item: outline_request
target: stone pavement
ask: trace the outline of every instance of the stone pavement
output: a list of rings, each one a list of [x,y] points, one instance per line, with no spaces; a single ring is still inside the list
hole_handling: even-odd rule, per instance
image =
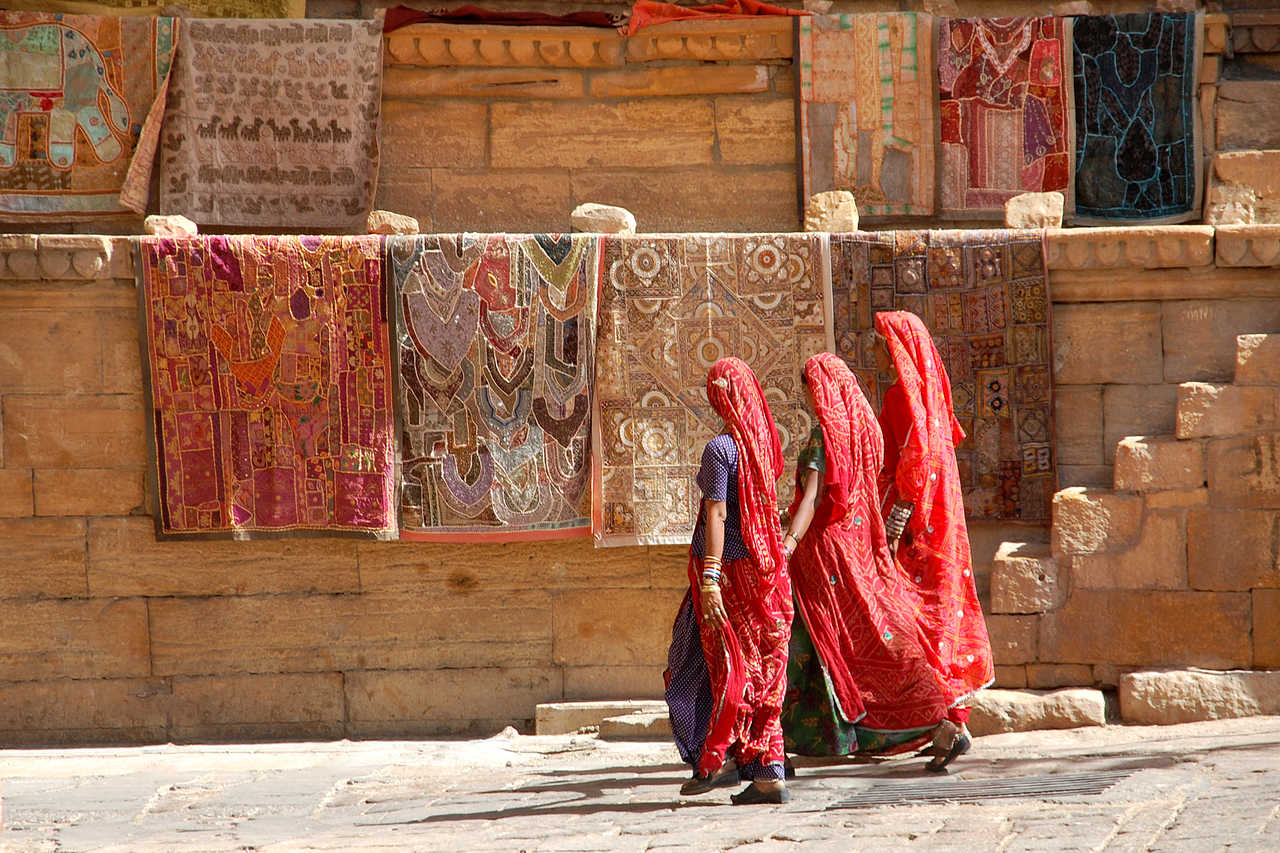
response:
[[[338,850],[525,851],[832,851],[954,850],[1271,851],[1280,848],[1280,716],[1159,727],[1118,726],[980,737],[950,775],[938,779],[920,771],[922,760],[907,757],[870,763],[801,760],[788,807],[731,807],[725,789],[700,798],[679,798],[676,787],[686,775],[670,744],[602,742],[592,735],[516,736],[453,742],[353,742],[0,751],[1,850],[238,851]],[[1104,770],[1132,771],[1104,794],[1044,800],[1029,796],[973,803],[828,808],[851,795],[912,781],[936,785]]]

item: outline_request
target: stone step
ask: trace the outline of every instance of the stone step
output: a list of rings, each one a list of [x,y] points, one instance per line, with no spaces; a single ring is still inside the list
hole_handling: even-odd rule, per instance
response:
[[[1127,436],[1117,443],[1114,470],[1114,486],[1117,491],[1150,492],[1199,489],[1205,486],[1205,450],[1203,442],[1196,440],[1185,440],[1170,436]]]
[[[991,576],[991,612],[995,614],[1021,614],[1040,613],[1055,609],[1065,600],[1065,586],[1059,582],[1058,565],[1047,543],[1006,541],[1001,544],[993,561]]]
[[[535,711],[535,734],[540,735],[573,734],[586,726],[601,726],[605,718],[618,717],[639,712],[666,713],[666,703],[661,700],[605,700],[547,703],[537,704]]]
[[[1280,715],[1280,670],[1244,670],[1222,671],[1198,670],[1166,670],[1128,673],[1120,677],[1119,702],[1121,718],[1127,723],[1163,725],[1260,715]]]
[[[970,710],[969,729],[975,736],[1048,729],[1064,729],[1105,725],[1105,702],[1101,690],[1085,688],[1066,688],[1049,691],[988,689],[977,692],[968,702]]]
[[[1056,493],[1053,501],[1051,535],[1051,552],[1057,558],[1127,549],[1133,546],[1138,539],[1141,530],[1144,502],[1142,496],[1093,487],[1069,487]]]
[[[1180,439],[1233,436],[1280,429],[1278,406],[1280,402],[1280,389],[1273,385],[1234,385],[1197,382],[1185,382],[1179,385],[1175,434]]]
[[[600,725],[599,738],[607,740],[670,740],[672,736],[668,711],[664,707],[663,711],[654,711],[638,712],[604,719]]]
[[[1234,377],[1234,384],[1243,386],[1280,384],[1280,334],[1243,334],[1236,337],[1236,361]]]

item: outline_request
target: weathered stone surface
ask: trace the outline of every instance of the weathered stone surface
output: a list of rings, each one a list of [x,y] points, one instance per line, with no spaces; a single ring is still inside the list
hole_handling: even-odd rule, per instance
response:
[[[562,666],[564,677],[564,699],[571,700],[660,699],[664,694],[664,678],[665,662],[646,665],[624,666]]]
[[[804,230],[810,232],[844,233],[857,231],[859,219],[856,201],[852,192],[840,190],[817,193],[811,196],[806,203],[804,222]]]
[[[1030,663],[1036,659],[1037,626],[1037,617],[1033,615],[1015,615],[993,614],[985,618],[994,659],[999,665],[1013,665]]]
[[[60,468],[98,468],[143,466],[145,458],[144,422],[140,394],[126,395],[80,395],[73,397],[46,395],[9,395],[5,397],[3,415],[4,460],[7,467]]]
[[[343,676],[338,673],[306,673],[174,678],[170,706],[171,736],[175,741],[240,739],[258,737],[342,737],[344,714]]]
[[[675,590],[663,593],[647,590],[593,590],[588,592],[565,591],[556,594],[554,604],[554,659],[557,664],[578,665],[598,665],[608,663],[628,665],[652,665],[665,660],[670,638],[671,623],[681,597]]]
[[[1244,334],[1236,337],[1236,362],[1234,380],[1235,385],[1273,385],[1280,384],[1280,334]]]
[[[676,96],[718,94],[743,94],[769,91],[769,65],[713,65],[699,68],[679,67],[646,67],[596,72],[592,75],[589,85],[590,97],[601,98],[651,96]]]
[[[1204,508],[1189,511],[1187,524],[1188,552],[1188,580],[1192,589],[1243,591],[1258,587],[1280,587],[1280,566],[1277,562],[1276,543],[1280,534],[1280,514],[1274,511]]]
[[[143,377],[138,330],[138,311],[136,305],[124,309],[97,308],[94,312],[100,321],[102,349],[101,355],[102,369],[101,389],[103,393],[118,394],[135,394],[142,387]]]
[[[1209,490],[1205,487],[1194,489],[1187,489],[1152,492],[1145,494],[1147,508],[1151,510],[1168,509],[1179,509],[1204,506],[1208,504]]]
[[[777,97],[766,100],[760,96],[724,96],[716,98],[714,103],[716,136],[721,161],[728,164],[755,165],[786,165],[795,163],[796,145],[793,131],[795,108],[794,98]]]
[[[89,585],[93,596],[171,596],[254,595],[291,592],[332,593],[360,591],[355,542],[348,540],[292,539],[254,542],[251,556],[247,555],[245,543],[226,540],[196,541],[156,541],[151,517],[91,518],[88,533]]]
[[[1187,587],[1187,560],[1185,522],[1182,515],[1176,512],[1146,512],[1137,541],[1128,549],[1109,548],[1099,553],[1078,555],[1071,558],[1072,588],[1089,589],[1182,589]]]
[[[1276,428],[1278,420],[1278,397],[1276,388],[1269,386],[1250,386],[1216,385],[1198,382],[1185,382],[1180,386],[1177,412],[1176,435],[1181,439],[1238,435],[1263,431]]]
[[[1280,328],[1280,299],[1216,299],[1172,302],[1165,305],[1163,320],[1164,362],[1164,381],[1169,382],[1197,381],[1228,382],[1233,378],[1236,362],[1237,336],[1246,333],[1263,333]]]
[[[179,237],[194,236],[199,233],[197,224],[185,216],[179,215],[150,215],[145,218],[143,226],[145,234],[161,237]]]
[[[490,165],[501,168],[655,167],[711,164],[715,133],[714,113],[710,99],[685,98],[681,99],[647,99],[604,103],[544,102],[538,103],[496,102],[491,105]]]
[[[794,168],[762,168],[744,172],[736,167],[718,166],[701,168],[674,169],[662,172],[660,181],[656,172],[628,170],[574,170],[572,177],[573,198],[595,198],[622,205],[635,214],[647,231],[763,231],[792,230],[797,226],[796,197],[796,173]]]
[[[436,201],[431,177],[433,170],[423,167],[399,167],[394,170],[394,174],[389,174],[390,169],[381,170],[380,181],[376,188],[373,203],[376,208],[399,211],[417,219],[421,230],[426,233],[432,233],[432,208]],[[446,170],[434,170],[442,173]],[[483,224],[475,227],[483,228]]]
[[[1093,684],[1099,688],[1113,690],[1117,688],[1121,676],[1131,670],[1110,664],[1094,664],[1093,669]]]
[[[1056,608],[1065,599],[1066,586],[1060,578],[1058,564],[1052,556],[1049,547],[1040,543],[1004,542],[995,556],[991,578],[991,609],[993,613],[1039,613]]]
[[[36,732],[62,731],[100,737],[114,737],[116,730],[135,730],[147,740],[158,742],[164,739],[169,703],[170,685],[163,679],[66,679],[38,682],[0,683],[0,733],[7,738],[9,732],[19,731]]]
[[[109,469],[66,469],[38,470],[34,472],[35,502],[35,514],[42,516],[86,516],[127,515],[143,505],[143,471],[139,469]]]
[[[1119,687],[1120,714],[1126,723],[1142,725],[1167,725],[1209,720],[1280,713],[1280,671],[1235,671],[1217,672],[1198,670],[1174,670],[1153,672],[1132,672],[1121,677]]]
[[[1092,667],[1080,664],[1033,664],[1027,665],[1027,686],[1034,689],[1050,689],[1055,688],[1089,686],[1093,684]]]
[[[365,671],[345,673],[345,686],[349,733],[356,737],[394,737],[451,734],[492,734],[511,724],[531,733],[535,705],[560,698],[561,688],[559,674],[546,667],[524,668],[475,667],[443,670]]]
[[[432,224],[436,231],[478,230],[519,233],[539,233],[570,228],[568,212],[573,208],[568,171],[523,169],[468,171],[436,169],[431,172],[432,198]]]
[[[1216,149],[1221,150],[1248,150],[1280,148],[1280,120],[1268,106],[1275,103],[1280,94],[1280,81],[1223,80],[1218,86],[1217,138]]]
[[[1280,224],[1224,224],[1216,226],[1215,247],[1216,264],[1220,267],[1271,267],[1280,264]]]
[[[1046,261],[1050,270],[1075,270],[1129,268],[1148,269],[1198,267],[1212,264],[1214,255],[1214,229],[1210,226],[1191,225],[1187,226],[1128,226],[1058,229],[1046,233]]]
[[[1248,633],[1241,628],[1249,623],[1250,601],[1248,593],[1173,591],[1095,590],[1075,589],[1062,609],[1041,615],[1038,657],[1045,661],[1108,663],[1120,666],[1170,666],[1249,667],[1252,654]]]
[[[1058,385],[1080,385],[1122,383],[1147,384],[1163,382],[1163,356],[1161,334],[1161,311],[1159,303],[1140,302],[1119,304],[1088,304],[1056,305],[1054,311],[1054,376]]]
[[[488,105],[484,102],[450,98],[433,98],[411,101],[388,99],[383,101],[381,109],[382,139],[381,168],[388,172],[404,167],[461,168],[484,167],[489,120]]]
[[[683,546],[664,545],[646,547],[650,571],[650,586],[660,589],[688,589],[690,583],[688,573],[688,548]]]
[[[31,470],[23,468],[0,468],[0,518],[33,516],[33,475]]]
[[[420,232],[419,222],[416,218],[387,210],[375,209],[369,213],[366,223],[366,233],[371,234],[389,235],[404,234],[416,234]]]
[[[463,98],[497,98],[518,99],[579,98],[583,96],[585,84],[583,71],[576,70],[513,68],[425,68],[390,67],[384,69],[383,98],[390,99],[434,97]]]
[[[1209,441],[1207,459],[1208,483],[1211,504],[1224,507],[1280,508],[1280,431],[1257,435],[1215,439]]]
[[[1057,457],[1060,465],[1099,465],[1103,463],[1103,390],[1101,386],[1084,386],[1060,385],[1054,389],[1055,439],[1057,443]]]
[[[1105,708],[1102,693],[1097,690],[1076,688],[1050,691],[983,690],[974,695],[969,704],[971,713],[968,725],[973,734],[979,736],[1007,732],[1076,728],[1084,726],[1100,726],[1105,724]]]
[[[687,20],[656,28],[644,28],[626,40],[626,59],[628,63],[662,60],[727,61],[741,62],[770,59],[790,59],[793,53],[792,21],[776,15],[731,20]]]
[[[0,647],[0,680],[35,680],[61,678],[145,677],[149,675],[147,604],[142,599],[109,600],[0,601],[0,625],[4,625],[4,640]]]
[[[615,701],[582,701],[542,703],[537,705],[535,716],[536,735],[571,734],[586,726],[600,726],[605,718],[635,713],[667,713],[666,701],[654,700],[619,700]]]
[[[1022,689],[1027,687],[1026,669],[1025,665],[1013,665],[1009,666],[995,665],[995,679],[992,686],[997,689]]]
[[[85,523],[83,519],[18,518],[0,520],[0,598],[51,598],[82,597],[88,595],[85,577]],[[0,648],[5,641],[0,638]]]
[[[101,390],[102,363],[99,321],[93,312],[76,310],[17,310],[0,312],[0,392],[69,393],[92,393]]]
[[[1115,460],[1115,486],[1117,490],[1144,492],[1201,488],[1205,482],[1203,442],[1193,440],[1184,441],[1162,436],[1151,437],[1130,436],[1121,440],[1117,448]]]
[[[1175,430],[1178,386],[1173,384],[1154,385],[1108,385],[1103,392],[1103,408],[1104,428],[1103,445],[1105,463],[1114,463],[1117,443],[1125,437],[1139,435],[1149,436],[1172,435]]]
[[[1042,193],[1023,193],[1008,200],[1005,204],[1005,226],[1012,228],[1060,228],[1062,224],[1065,196],[1060,192],[1046,192]]]
[[[1113,485],[1113,466],[1101,464],[1099,465],[1059,465],[1058,470],[1059,487],[1063,488],[1074,487],[1100,488],[1104,489],[1109,488]]]
[[[94,279],[107,276],[112,268],[112,257],[121,244],[116,240],[107,236],[80,234],[46,234],[39,237],[37,258],[42,277],[51,280],[74,279]]]
[[[1054,497],[1052,519],[1052,554],[1087,554],[1110,550],[1121,550],[1132,544],[1138,536],[1142,512],[1142,499],[1138,496],[1119,494],[1106,490],[1075,487],[1059,491]]]
[[[1252,666],[1259,668],[1280,668],[1280,589],[1253,589],[1252,594],[1252,641],[1253,655]]]
[[[444,23],[420,23],[400,28],[388,34],[384,40],[389,64],[414,66],[533,67],[606,67],[622,64],[626,41],[615,31],[597,28],[531,26],[518,28]]]
[[[577,205],[571,215],[571,224],[576,232],[626,235],[635,233],[637,224],[634,215],[624,208],[616,206],[591,202],[587,202]]]
[[[1276,223],[1280,218],[1280,181],[1275,177],[1280,165],[1280,151],[1254,151],[1223,151],[1214,155],[1211,173],[1213,177],[1206,209],[1206,221],[1215,224],[1233,224]]]
[[[672,736],[669,712],[665,708],[661,711],[632,713],[620,716],[606,718],[600,723],[599,737],[605,740],[670,740]]]

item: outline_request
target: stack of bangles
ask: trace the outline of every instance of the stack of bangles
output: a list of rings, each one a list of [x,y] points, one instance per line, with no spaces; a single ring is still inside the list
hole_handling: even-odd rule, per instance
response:
[[[703,569],[701,577],[701,586],[704,588],[718,588],[722,582],[723,577],[721,557],[708,555],[703,558]]]
[[[783,542],[783,549],[785,554],[788,559],[794,554],[795,549],[798,545],[798,538],[790,532],[787,532],[784,537]],[[789,539],[793,544],[789,546],[787,543]]]

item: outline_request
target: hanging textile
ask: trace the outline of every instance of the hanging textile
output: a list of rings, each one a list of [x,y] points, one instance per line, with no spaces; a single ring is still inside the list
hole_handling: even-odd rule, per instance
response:
[[[91,15],[95,14],[118,16],[162,16],[167,8],[180,7],[186,16],[212,18],[306,18],[306,0],[183,0],[179,3],[168,3],[155,0],[5,0],[4,5],[9,9]]]

